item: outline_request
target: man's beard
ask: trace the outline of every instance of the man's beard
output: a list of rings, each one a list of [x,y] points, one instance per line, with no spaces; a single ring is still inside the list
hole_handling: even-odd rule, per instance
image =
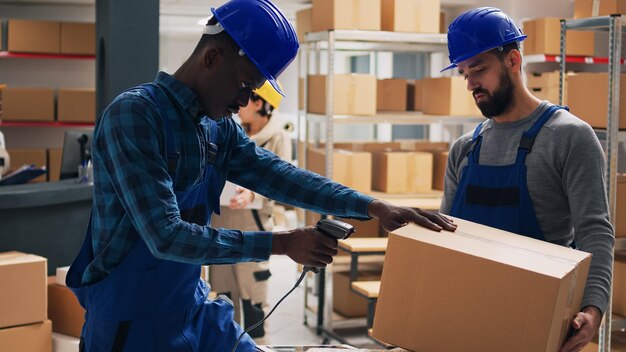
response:
[[[484,99],[480,102],[476,103],[484,117],[490,118],[501,115],[506,112],[512,107],[513,93],[513,83],[506,71],[503,71],[500,76],[498,88],[491,95],[487,90],[480,88],[475,89],[472,93],[473,95],[479,93],[484,94]]]

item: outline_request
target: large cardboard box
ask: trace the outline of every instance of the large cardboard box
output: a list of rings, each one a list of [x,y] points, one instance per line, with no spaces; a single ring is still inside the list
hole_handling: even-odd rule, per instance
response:
[[[407,79],[385,79],[377,81],[377,110],[382,111],[406,111],[408,106],[408,101],[407,97],[408,89]]]
[[[3,112],[2,117],[4,121],[54,121],[54,90],[51,88],[20,88],[6,87],[3,91],[2,98]]]
[[[613,313],[617,314],[621,316],[626,316],[626,255],[620,254],[616,254],[615,256],[613,276],[613,286],[612,309]]]
[[[427,33],[440,33],[440,0],[382,0],[382,17],[381,28],[385,31],[404,32]]]
[[[333,272],[333,307],[336,312],[348,318],[363,317],[367,315],[368,308],[367,299],[351,291],[350,276],[349,271],[341,271],[337,272]],[[359,271],[358,278],[359,281],[376,281],[380,280],[381,275],[380,271]]]
[[[351,151],[335,149],[333,155],[333,173],[331,178],[335,181],[353,189],[366,193],[371,192],[372,178],[371,180],[372,168],[372,155],[367,152]],[[326,170],[325,163],[326,155],[324,149],[319,149],[309,148],[307,151],[307,163],[308,169],[321,175],[326,175]]]
[[[58,54],[60,51],[60,23],[52,21],[43,21],[12,19],[8,19],[7,42],[8,51],[14,52],[35,53],[41,53]]]
[[[595,128],[607,128],[608,100],[608,73],[579,73],[568,76],[567,99],[570,108],[570,112],[588,123]],[[620,79],[620,93],[619,102],[620,106],[626,106],[626,74],[621,74]],[[620,129],[626,129],[626,109],[620,109],[619,124]]]
[[[86,122],[91,123],[95,122],[95,89],[91,88],[59,88],[58,92],[57,113],[57,120],[67,122]]]
[[[51,148],[47,150],[48,162],[47,171],[48,169],[48,181],[59,181],[60,179],[61,162],[62,154],[62,148]]]
[[[313,32],[337,29],[369,30],[376,31],[381,30],[381,0],[313,0],[313,5],[311,15],[311,28]]]
[[[35,165],[35,167],[43,167],[47,165],[47,156],[46,149],[34,148],[11,148],[6,150],[9,154],[11,162],[11,167],[8,172],[12,172],[16,170],[25,165]],[[31,183],[40,182],[46,182],[46,176],[45,174],[30,181]]]
[[[13,251],[0,253],[0,280],[5,288],[0,291],[0,328],[43,322],[47,319],[47,304],[46,285],[47,259],[40,256]],[[9,351],[0,347],[1,351]]]
[[[53,331],[66,335],[80,338],[83,325],[85,321],[85,311],[80,304],[76,297],[68,287],[64,286],[58,285],[54,276],[48,277],[48,317],[53,323]]]
[[[395,152],[376,152],[372,153],[372,188],[375,190],[390,193],[411,193],[429,191],[432,189],[433,166],[433,155],[428,152]]]
[[[477,107],[471,94],[467,89],[467,84],[462,77],[457,76],[453,77],[429,78],[422,80],[422,98],[421,103],[424,114],[459,116],[481,116],[481,112]]]
[[[365,115],[376,115],[377,88],[376,77],[373,75],[359,74],[338,74],[333,76],[334,78],[333,106],[334,114]],[[313,113],[326,114],[326,82],[327,76],[323,75],[310,75],[308,78],[308,110]]]
[[[458,226],[455,233],[432,231],[412,224],[395,231],[389,237],[372,335],[382,341],[414,351],[479,351],[483,352],[520,351],[556,351],[567,336],[571,320],[580,309],[591,258],[590,254],[458,219],[453,219]]]
[[[449,153],[447,150],[442,152],[433,152],[433,189],[440,190],[444,191],[444,183],[447,161]]]
[[[296,30],[299,42],[305,42],[305,34],[312,31],[312,25],[311,21],[312,11],[311,7],[303,10],[296,12]]]
[[[574,19],[601,16],[607,16],[613,14],[626,14],[626,2],[622,0],[575,0],[574,7]]]
[[[78,23],[62,22],[60,25],[60,53],[65,54],[90,55],[95,55],[96,51],[96,47],[95,43],[96,41],[95,24],[91,23]]]
[[[416,80],[408,85],[408,110],[413,111],[422,111],[422,80]]]
[[[560,18],[540,18],[523,22],[523,27],[524,33],[528,36],[523,45],[523,49],[524,55],[541,54],[560,55]],[[567,31],[566,36],[566,55],[583,56],[593,56],[595,52],[594,39],[594,33],[589,31]]]
[[[14,327],[4,329],[0,329],[0,351],[15,352],[52,352],[52,339],[51,334],[52,324],[50,320],[47,320],[41,323]]]

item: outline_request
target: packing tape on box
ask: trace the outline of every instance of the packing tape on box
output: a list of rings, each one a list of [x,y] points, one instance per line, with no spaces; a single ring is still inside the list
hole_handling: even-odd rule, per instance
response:
[[[593,0],[592,5],[592,9],[591,16],[594,17],[599,16],[600,4],[600,0]]]

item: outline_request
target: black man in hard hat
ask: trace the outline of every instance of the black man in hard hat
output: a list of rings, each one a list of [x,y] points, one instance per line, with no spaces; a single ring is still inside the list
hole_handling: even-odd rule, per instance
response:
[[[92,216],[83,246],[71,267],[66,281],[86,310],[86,320],[82,333],[83,351],[231,351],[242,329],[233,320],[233,307],[227,300],[206,300],[210,287],[200,280],[200,265],[267,260],[270,254],[285,254],[295,261],[308,266],[325,267],[337,251],[337,241],[310,227],[275,233],[217,229],[208,225],[212,212],[219,212],[219,196],[226,180],[282,202],[324,213],[363,219],[375,216],[388,231],[412,222],[438,230],[453,230],[457,227],[441,214],[394,206],[362,194],[315,174],[297,168],[255,145],[230,116],[248,103],[251,92],[267,81],[280,93],[276,79],[296,56],[298,43],[294,29],[279,9],[268,0],[232,0],[215,9],[195,50],[173,75],[159,71],[154,82],[133,88],[119,95],[103,112],[96,123],[92,148],[94,171],[94,196]],[[245,334],[237,351],[254,351],[255,343]]]
[[[590,126],[563,108],[535,98],[524,85],[522,77],[522,58],[518,46],[526,37],[507,15],[497,8],[485,7],[470,10],[460,15],[450,24],[448,34],[449,55],[451,63],[446,69],[456,68],[465,79],[477,105],[487,120],[455,142],[451,149],[447,164],[441,212],[519,234],[565,246],[574,246],[593,255],[581,309],[571,323],[576,335],[569,338],[561,348],[562,352],[579,351],[592,339],[598,328],[608,303],[610,289],[614,234],[609,218],[607,196],[604,179],[604,155],[598,139]]]

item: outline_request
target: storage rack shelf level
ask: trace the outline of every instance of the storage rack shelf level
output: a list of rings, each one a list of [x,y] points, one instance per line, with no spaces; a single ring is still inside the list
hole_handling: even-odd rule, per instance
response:
[[[60,54],[50,54],[28,53],[17,53],[4,51],[0,51],[0,59],[52,59],[85,60],[95,60],[95,55],[82,55]]]
[[[348,51],[365,52],[370,54],[370,73],[376,74],[377,56],[378,52],[431,53],[447,53],[447,35],[441,34],[404,33],[378,31],[341,30],[330,30],[306,34],[300,55],[300,70],[304,68],[303,83],[303,110],[299,110],[298,123],[300,127],[304,123],[304,143],[301,144],[304,151],[300,153],[302,165],[306,166],[306,149],[310,141],[309,123],[315,123],[315,144],[320,143],[321,125],[325,125],[326,142],[324,147],[326,156],[325,163],[326,176],[332,177],[333,171],[332,158],[327,156],[333,155],[334,128],[335,124],[373,124],[426,125],[433,123],[448,125],[481,122],[484,118],[474,117],[460,117],[425,115],[420,112],[381,112],[374,116],[335,115],[333,111],[335,56],[338,51]],[[308,315],[315,315],[318,334],[342,341],[332,329],[351,325],[349,321],[336,321],[324,317],[333,317],[332,304],[332,295],[326,289],[326,282],[332,283],[330,274],[323,270],[317,277],[317,309],[308,306],[310,288],[306,287],[304,321],[307,325]],[[316,114],[308,113],[308,89],[307,78],[310,73],[320,73],[322,56],[324,56],[328,67],[326,79],[326,114]],[[357,323],[363,327],[363,319],[352,319],[352,326]],[[311,70],[311,53],[314,57],[315,70]],[[426,73],[428,72],[429,58],[426,57]]]
[[[620,83],[620,66],[621,61],[622,35],[624,30],[623,23],[624,17],[619,15],[567,20],[561,20],[560,46],[561,54],[559,59],[560,65],[560,74],[559,97],[561,105],[563,101],[566,65],[570,61],[566,60],[565,51],[566,39],[565,34],[567,30],[609,31],[608,75],[608,120],[606,136],[607,143],[606,156],[607,163],[606,167],[607,191],[609,198],[609,210],[612,223],[615,227],[617,186],[617,168],[618,146]],[[609,303],[599,333],[599,339],[598,343],[600,352],[610,352],[612,321],[611,317],[612,305],[612,293],[609,298]],[[626,250],[626,239],[616,239],[615,251]],[[624,321],[615,321],[615,328],[624,328]]]

